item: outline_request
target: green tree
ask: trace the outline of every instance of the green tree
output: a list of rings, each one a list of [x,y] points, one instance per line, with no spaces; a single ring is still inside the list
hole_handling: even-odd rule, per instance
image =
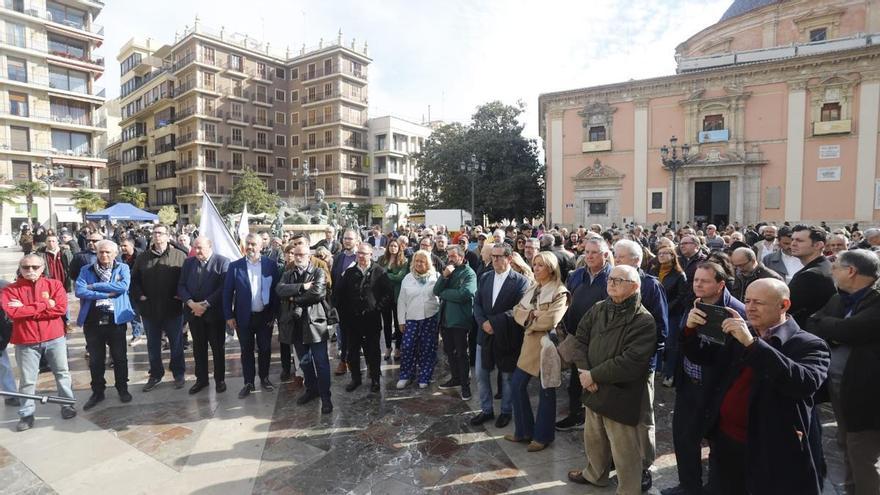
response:
[[[241,213],[245,204],[247,204],[249,214],[274,213],[277,211],[277,204],[279,197],[275,194],[269,192],[265,182],[257,176],[255,172],[249,169],[246,169],[237,184],[233,186],[231,194],[221,205],[221,214],[226,215],[232,213]]]
[[[418,157],[420,174],[417,181],[413,209],[417,211],[429,208],[453,208],[470,209],[471,175],[462,171],[462,165],[475,160],[483,169],[476,172],[475,197],[476,223],[485,214],[492,220],[541,216],[544,208],[544,167],[538,162],[538,149],[534,140],[527,139],[522,135],[523,127],[519,120],[524,111],[524,104],[506,105],[497,100],[479,106],[468,125],[454,123],[434,130]]]
[[[19,183],[13,189],[18,196],[23,196],[26,201],[27,215],[29,219],[32,213],[34,200],[35,197],[43,197],[47,196],[46,188],[43,182],[39,181],[29,181],[27,182]]]
[[[106,201],[100,197],[97,193],[83,189],[78,189],[72,193],[71,197],[77,210],[82,214],[84,224],[86,222],[85,215],[102,209],[106,207]]]
[[[178,218],[178,214],[176,206],[172,205],[165,205],[160,208],[157,214],[159,218],[159,222],[164,225],[168,226],[172,225],[176,222]]]
[[[124,187],[118,191],[117,197],[120,202],[129,203],[139,208],[144,208],[145,204],[146,204],[147,194],[135,187],[128,186],[130,187]]]
[[[11,189],[4,188],[0,190],[0,221],[3,217],[3,209],[5,204],[14,204],[14,198],[18,195],[13,188]],[[4,224],[0,222],[0,234],[3,234]]]

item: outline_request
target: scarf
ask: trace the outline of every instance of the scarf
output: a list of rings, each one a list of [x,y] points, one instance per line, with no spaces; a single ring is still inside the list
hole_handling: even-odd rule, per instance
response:
[[[112,262],[109,268],[105,268],[101,267],[100,263],[96,262],[94,265],[94,269],[101,283],[110,283],[114,266]],[[113,311],[113,306],[112,301],[108,298],[96,300],[95,305],[100,311],[112,313]]]
[[[427,284],[430,278],[431,273],[430,271],[426,271],[425,273],[420,275],[414,271],[411,272],[414,278],[419,284],[423,285]]]
[[[662,283],[664,279],[672,270],[672,262],[667,262],[665,263],[661,263],[659,269],[658,278]]]

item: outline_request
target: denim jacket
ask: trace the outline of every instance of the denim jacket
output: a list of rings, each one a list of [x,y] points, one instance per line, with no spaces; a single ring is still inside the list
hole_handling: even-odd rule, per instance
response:
[[[129,265],[115,260],[110,281],[105,283],[99,280],[93,263],[81,270],[75,285],[75,294],[82,301],[77,321],[78,326],[83,326],[89,311],[94,305],[94,301],[108,298],[110,293],[116,294],[111,299],[114,310],[114,322],[119,325],[131,321],[134,316],[128,293],[131,279]]]

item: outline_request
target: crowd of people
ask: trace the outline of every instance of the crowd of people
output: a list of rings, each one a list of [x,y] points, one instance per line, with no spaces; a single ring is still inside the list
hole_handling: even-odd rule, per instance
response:
[[[640,493],[651,488],[655,450],[654,383],[676,390],[672,430],[679,484],[663,494],[819,494],[827,474],[816,404],[830,400],[837,422],[837,441],[845,456],[847,493],[880,493],[880,333],[876,332],[880,314],[880,229],[761,223],[754,226],[689,224],[674,230],[663,224],[564,229],[522,224],[489,228],[462,226],[452,233],[444,226],[399,227],[392,232],[328,229],[314,246],[303,233],[252,233],[243,240],[243,257],[230,260],[214,252],[211,240],[186,227],[175,236],[166,225],[155,225],[147,232],[136,228],[85,229],[76,235],[48,233],[42,246],[28,245],[16,278],[1,291],[3,346],[14,343],[20,383],[15,387],[7,350],[0,353],[0,389],[32,395],[41,366],[54,372],[59,397],[73,398],[65,336],[69,331],[68,293],[81,300],[75,323],[84,329],[92,390],[82,409],[89,410],[105,399],[105,366],[111,365],[120,402],[129,402],[127,347],[146,339],[150,372],[143,393],[161,386],[167,366],[177,389],[185,387],[187,333],[191,337],[195,380],[188,393],[197,394],[209,386],[211,369],[216,393],[226,392],[225,348],[237,335],[244,385],[237,396],[244,400],[257,389],[274,391],[270,365],[274,330],[280,342],[281,382],[294,380],[304,386],[298,405],[320,400],[321,414],[332,412],[331,375],[348,376],[344,390],[350,394],[363,385],[362,355],[373,394],[381,391],[381,361],[399,361],[398,389],[436,385],[470,401],[474,377],[480,409],[469,421],[475,427],[492,420],[498,428],[514,427],[504,438],[536,453],[551,446],[557,432],[583,428],[585,467],[568,472],[570,482],[606,486],[614,469],[620,494]],[[34,427],[34,401],[9,398],[5,403],[19,407],[19,431]],[[434,376],[440,343],[448,364],[449,377]],[[557,390],[565,384],[568,406],[565,416],[557,417]],[[703,485],[701,449],[709,441],[709,485]],[[76,417],[76,406],[63,405],[62,418]],[[537,379],[537,397],[529,396],[531,378]]]

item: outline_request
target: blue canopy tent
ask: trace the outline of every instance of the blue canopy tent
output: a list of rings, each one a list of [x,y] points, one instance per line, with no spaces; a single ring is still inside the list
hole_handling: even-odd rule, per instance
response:
[[[91,220],[108,220],[112,222],[121,220],[126,221],[155,221],[159,219],[157,215],[140,209],[129,203],[118,203],[108,208],[95,212],[86,215],[86,219]]]

